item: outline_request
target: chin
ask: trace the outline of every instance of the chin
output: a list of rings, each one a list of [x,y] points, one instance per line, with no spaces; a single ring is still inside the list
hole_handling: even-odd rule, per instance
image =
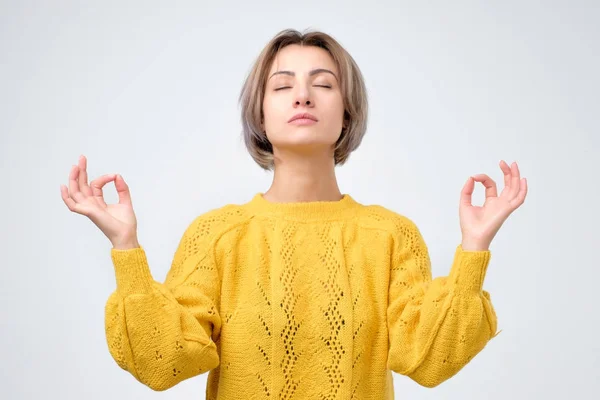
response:
[[[276,138],[270,139],[274,146],[282,148],[299,147],[314,148],[312,147],[325,148],[329,148],[335,144],[339,137],[339,135],[335,136],[330,133],[323,133],[309,127],[297,127],[297,128],[286,130],[282,136]]]

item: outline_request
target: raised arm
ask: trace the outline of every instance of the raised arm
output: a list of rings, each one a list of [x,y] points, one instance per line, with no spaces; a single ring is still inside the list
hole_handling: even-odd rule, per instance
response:
[[[186,379],[214,368],[220,363],[215,342],[219,336],[221,324],[218,308],[220,280],[213,254],[214,239],[219,230],[216,225],[223,223],[223,218],[212,218],[209,213],[197,218],[186,230],[178,246],[166,281],[161,284],[152,278],[145,251],[137,242],[137,222],[132,203],[129,187],[119,174],[103,175],[88,184],[87,171],[87,159],[82,155],[77,164],[71,168],[68,186],[61,185],[61,197],[71,212],[88,217],[105,235],[113,245],[111,252],[116,278],[117,289],[109,296],[105,309],[106,337],[110,353],[121,368],[128,371],[139,381],[155,390],[165,390]],[[106,204],[103,194],[103,187],[113,180],[119,197],[118,204]]]
[[[198,238],[199,220],[195,220],[187,229],[178,246],[166,281],[162,284],[152,280],[145,252],[141,247],[127,250],[112,249],[111,254],[116,274],[117,288],[108,299],[105,309],[105,322],[107,343],[112,356],[121,368],[128,371],[139,381],[155,390],[165,390],[188,378],[201,374],[219,365],[219,358],[215,342],[219,335],[221,324],[218,308],[220,281],[210,244]]]
[[[497,319],[488,292],[481,290],[491,255],[489,251],[464,251],[460,244],[457,248],[449,275],[432,279],[428,249],[419,230],[411,220],[404,218],[399,226],[401,233],[393,254],[389,291],[388,316],[389,347],[388,368],[400,374],[408,376],[422,386],[434,387],[456,374],[481,350],[496,333]]]

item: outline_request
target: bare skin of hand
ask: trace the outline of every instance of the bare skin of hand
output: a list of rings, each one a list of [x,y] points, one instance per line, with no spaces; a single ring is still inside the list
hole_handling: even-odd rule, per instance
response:
[[[474,175],[468,179],[461,193],[459,210],[460,224],[463,241],[463,249],[476,251],[487,250],[490,244],[500,228],[510,215],[523,204],[526,197],[528,188],[526,178],[521,178],[518,165],[515,161],[509,166],[503,159],[500,163],[500,167],[504,175],[504,188],[499,196],[495,181],[485,174]],[[474,190],[475,182],[481,182],[485,188],[485,201],[483,206],[472,206],[472,194]]]
[[[88,217],[106,236],[116,249],[127,249],[139,247],[137,239],[137,221],[133,208],[129,188],[120,174],[106,174],[95,179],[88,184],[87,167],[87,158],[81,155],[77,165],[73,165],[69,173],[68,186],[60,185],[62,199],[70,211]],[[106,204],[103,194],[103,189],[106,184],[113,181],[120,201],[116,204]]]

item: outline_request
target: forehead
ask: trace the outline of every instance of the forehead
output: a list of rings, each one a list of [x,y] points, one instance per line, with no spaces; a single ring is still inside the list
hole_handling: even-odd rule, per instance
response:
[[[301,74],[316,68],[325,68],[331,70],[337,75],[338,73],[337,68],[333,59],[327,50],[314,46],[303,46],[294,44],[285,47],[278,52],[274,59],[269,72],[271,74],[277,71],[286,70],[295,72]]]

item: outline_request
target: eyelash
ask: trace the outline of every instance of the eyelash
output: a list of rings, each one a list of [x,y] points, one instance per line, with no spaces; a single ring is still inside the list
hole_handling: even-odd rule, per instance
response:
[[[313,85],[316,87],[321,87],[330,89],[332,88],[331,86],[323,85]],[[282,87],[274,89],[276,91],[278,91],[283,89],[292,88],[288,86],[289,87]]]

